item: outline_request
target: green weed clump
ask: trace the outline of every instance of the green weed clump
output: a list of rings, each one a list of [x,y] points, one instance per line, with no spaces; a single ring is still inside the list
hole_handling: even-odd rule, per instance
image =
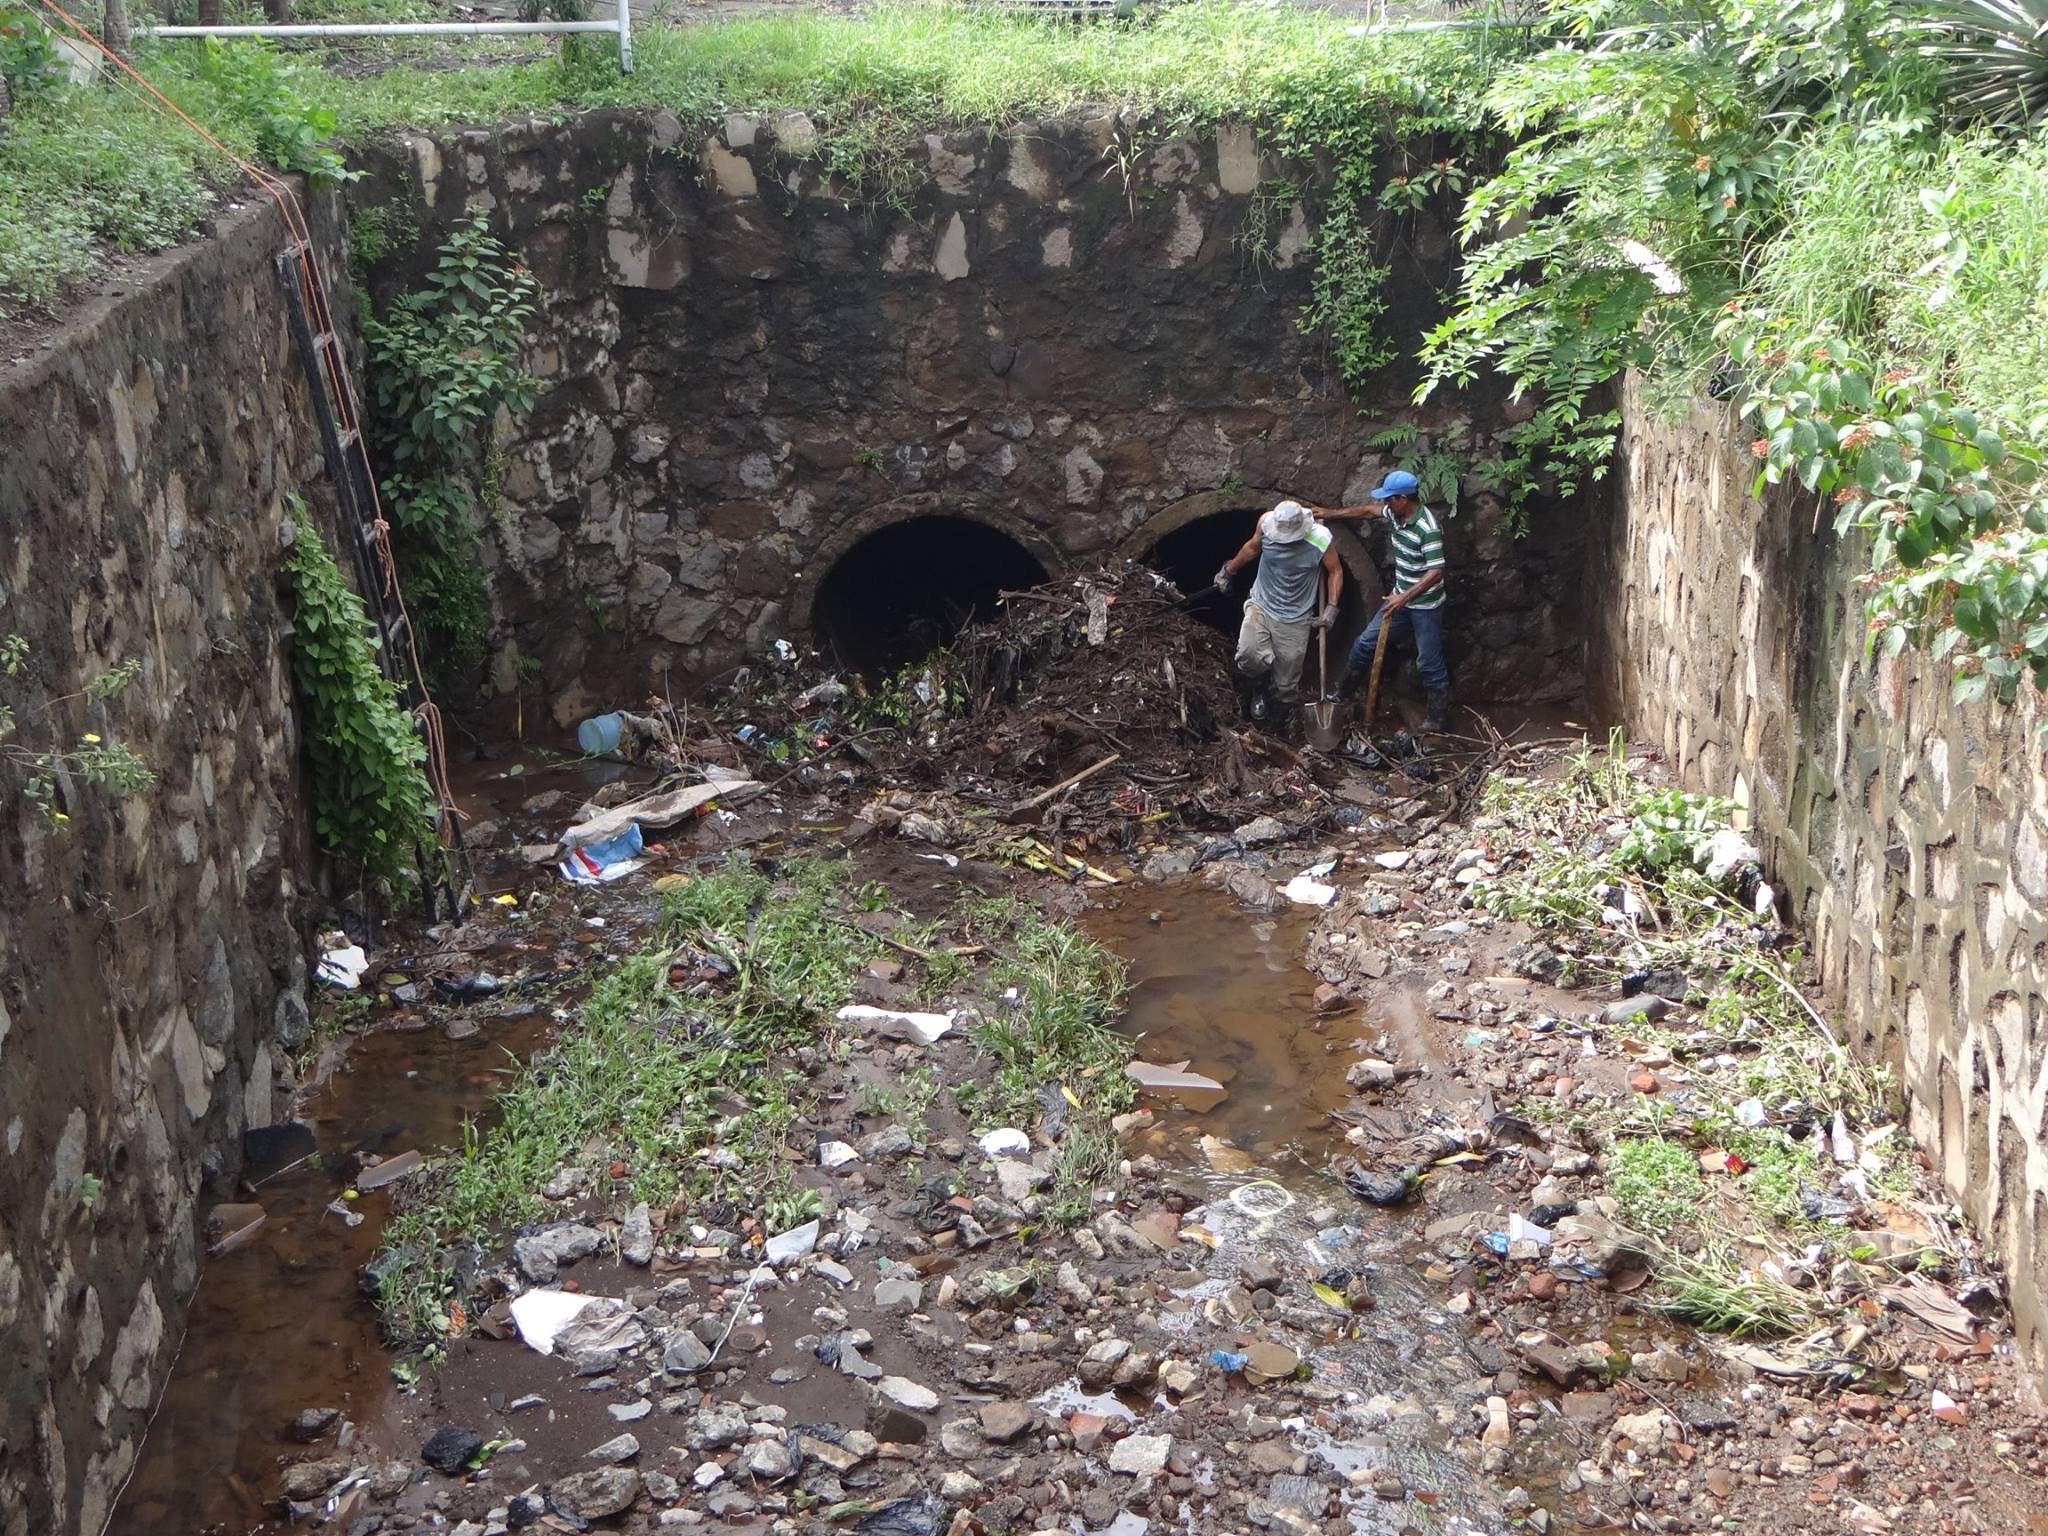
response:
[[[471,1122],[456,1153],[431,1163],[387,1231],[374,1271],[388,1328],[399,1340],[428,1343],[451,1328],[453,1245],[486,1242],[543,1211],[540,1191],[564,1164],[625,1167],[623,1178],[597,1181],[617,1203],[731,1200],[777,1232],[817,1213],[818,1195],[795,1184],[783,1152],[790,1130],[831,1084],[797,1069],[798,1051],[845,1051],[832,1019],[882,944],[852,920],[887,903],[883,888],[850,884],[844,863],[798,859],[771,873],[736,857],[715,872],[665,894],[653,941],[597,983],[574,1023],[515,1076],[487,1128]],[[992,993],[1015,988],[1016,1005],[996,1004],[971,1041],[989,1060],[954,1091],[971,1118],[987,1124],[1037,1123],[1039,1084],[1062,1083],[1074,1094],[1051,1199],[1053,1221],[1074,1222],[1088,1214],[1090,1190],[1114,1176],[1119,1154],[1107,1121],[1133,1093],[1121,1071],[1130,1051],[1110,1025],[1123,990],[1119,962],[1093,941],[1012,901],[969,901],[963,920],[1003,954],[982,982]],[[867,1112],[892,1115],[920,1141],[943,1084],[929,1069],[864,1093]],[[699,965],[708,958],[729,975],[706,997],[669,985],[671,964]]]
[[[447,1249],[454,1243],[486,1240],[541,1211],[540,1189],[568,1162],[625,1163],[627,1172],[616,1192],[623,1202],[728,1197],[752,1207],[763,1193],[789,1199],[787,1188],[759,1182],[796,1117],[805,1079],[785,1064],[792,1050],[818,1041],[825,1020],[851,996],[856,976],[879,944],[843,919],[858,894],[845,889],[842,865],[811,861],[788,866],[779,881],[737,858],[718,872],[666,895],[655,941],[597,983],[572,1026],[516,1076],[488,1129],[471,1122],[458,1155],[432,1163],[415,1198],[387,1229],[379,1264],[381,1305],[394,1336],[420,1342],[449,1329]],[[694,998],[668,984],[671,959],[713,955],[735,972],[727,986],[709,998]],[[740,1166],[714,1166],[704,1154],[718,1148],[737,1155]]]
[[[1707,1190],[1694,1153],[1682,1144],[1655,1138],[1619,1142],[1608,1155],[1607,1190],[1619,1203],[1623,1219],[1635,1230],[1647,1236],[1670,1239],[1696,1221]]]
[[[1719,885],[1706,876],[1707,849],[1734,814],[1728,802],[1646,785],[1631,771],[1618,733],[1603,754],[1586,747],[1552,775],[1489,781],[1483,808],[1513,832],[1515,852],[1500,875],[1474,887],[1479,905],[1532,925],[1565,957],[1569,980],[1614,980],[1634,971],[1682,976],[1691,1012],[1658,1021],[1642,1015],[1607,1029],[1612,1050],[1681,1064],[1684,1090],[1575,1107],[1568,1124],[1572,1133],[1607,1143],[1606,1182],[1620,1218],[1657,1262],[1653,1304],[1702,1325],[1740,1334],[1787,1332],[1812,1319],[1823,1300],[1768,1273],[1759,1256],[1801,1252],[1816,1242],[1842,1255],[1848,1232],[1825,1218],[1820,1198],[1840,1176],[1827,1144],[1838,1115],[1851,1134],[1897,1123],[1897,1092],[1888,1069],[1853,1059],[1799,991],[1797,951],[1781,951],[1775,921],[1760,918],[1739,900],[1735,880]],[[1876,1195],[1901,1193],[1911,1187],[1909,1139],[1893,1131],[1858,1151],[1857,1162]],[[1714,1174],[1704,1174],[1700,1159],[1711,1152]]]

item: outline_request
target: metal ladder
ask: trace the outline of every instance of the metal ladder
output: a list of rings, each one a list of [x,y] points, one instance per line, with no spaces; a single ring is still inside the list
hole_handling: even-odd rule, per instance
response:
[[[301,362],[363,602],[377,630],[379,668],[397,688],[417,731],[421,729],[421,708],[433,704],[409,659],[413,655],[411,622],[392,584],[387,582],[376,528],[379,505],[368,450],[361,436],[360,415],[336,397],[335,378],[346,378],[345,367],[327,365],[342,343],[331,325],[331,312],[314,251],[294,239],[275,258],[289,330]],[[431,921],[460,919],[474,901],[474,876],[458,816],[445,805],[438,814],[449,838],[446,848],[418,841],[416,851],[427,915]],[[315,310],[323,327],[316,330]]]

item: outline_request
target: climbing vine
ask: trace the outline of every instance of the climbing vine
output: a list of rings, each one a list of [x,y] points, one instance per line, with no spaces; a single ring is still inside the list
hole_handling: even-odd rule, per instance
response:
[[[419,848],[434,836],[433,796],[422,767],[426,752],[392,682],[380,671],[376,645],[361,599],[345,580],[300,501],[290,502],[297,534],[288,559],[296,603],[292,668],[304,711],[304,734],[313,771],[316,831],[330,849],[358,865],[367,877],[403,883]]]
[[[531,407],[536,382],[516,364],[516,353],[535,303],[536,285],[478,218],[453,232],[422,288],[395,301],[385,319],[366,321],[380,463],[390,468],[381,488],[396,558],[420,636],[423,663],[441,680],[449,680],[483,660],[488,624],[488,593],[477,554],[482,524],[496,496],[496,421],[500,410],[518,413]]]

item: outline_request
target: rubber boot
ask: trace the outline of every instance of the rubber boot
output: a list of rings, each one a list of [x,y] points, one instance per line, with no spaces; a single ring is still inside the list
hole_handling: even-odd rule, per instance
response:
[[[1249,711],[1252,723],[1264,726],[1269,719],[1272,709],[1269,691],[1262,682],[1252,687]]]
[[[1421,734],[1443,733],[1447,728],[1448,712],[1451,706],[1451,691],[1447,688],[1428,690],[1426,697],[1426,714],[1420,730]]]
[[[1276,693],[1269,696],[1267,715],[1264,728],[1272,736],[1284,737],[1292,725],[1293,704]]]

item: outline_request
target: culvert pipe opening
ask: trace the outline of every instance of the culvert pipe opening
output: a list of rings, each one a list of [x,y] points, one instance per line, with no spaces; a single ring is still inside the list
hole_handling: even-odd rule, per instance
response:
[[[1226,595],[1213,588],[1214,574],[1242,548],[1258,525],[1263,509],[1242,509],[1206,514],[1166,531],[1143,555],[1144,562],[1173,581],[1180,591],[1190,596],[1189,613],[1234,638],[1237,634],[1256,571],[1256,563],[1238,571]],[[1330,641],[1332,681],[1341,667],[1342,646],[1370,618],[1354,572],[1347,566],[1337,622]]]
[[[1040,586],[1050,579],[1047,569],[1023,544],[1000,530],[961,516],[923,515],[890,524],[863,537],[838,558],[821,582],[813,610],[813,626],[820,646],[842,668],[874,677],[909,664],[950,642],[969,621],[993,614],[1000,593]]]

